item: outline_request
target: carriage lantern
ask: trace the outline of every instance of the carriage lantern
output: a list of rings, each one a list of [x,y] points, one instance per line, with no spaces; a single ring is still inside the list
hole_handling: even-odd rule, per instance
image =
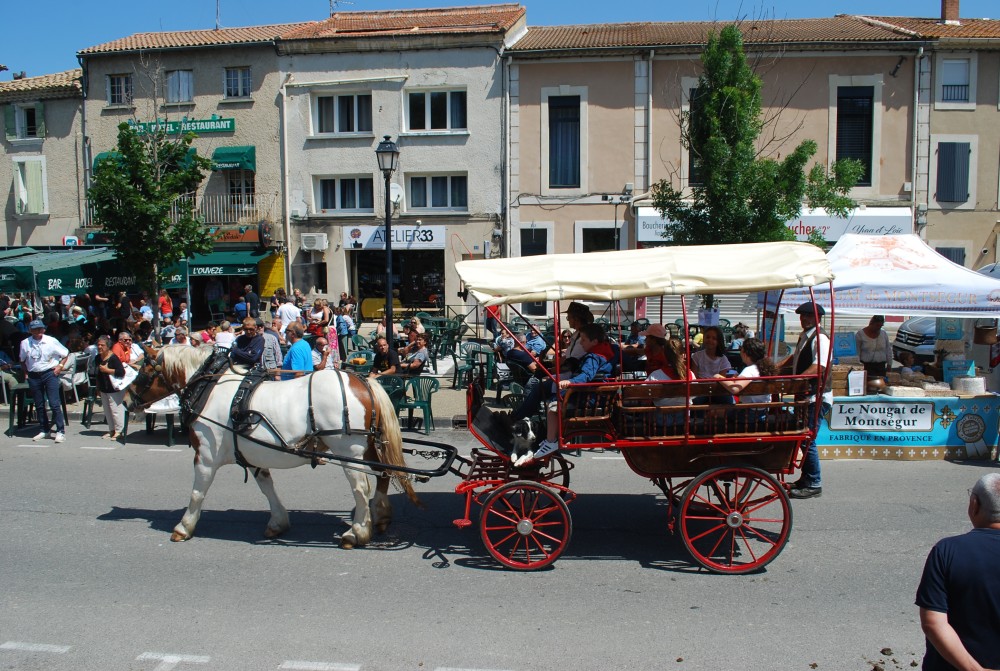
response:
[[[375,151],[378,162],[379,168],[383,174],[385,183],[385,234],[386,276],[386,301],[384,314],[387,332],[391,339],[393,318],[392,311],[393,304],[392,279],[391,221],[392,213],[392,205],[390,191],[390,179],[397,167],[400,153],[397,145],[391,139],[390,135],[385,135]]]

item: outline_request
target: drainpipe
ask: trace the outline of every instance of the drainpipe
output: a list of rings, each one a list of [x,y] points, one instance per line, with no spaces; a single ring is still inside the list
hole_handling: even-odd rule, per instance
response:
[[[915,59],[914,76],[913,121],[911,167],[913,211],[915,230],[920,238],[924,238],[924,228],[916,225],[919,215],[917,198],[919,193],[917,169],[918,163],[919,139],[919,108],[921,60],[925,49],[920,45]],[[927,225],[925,220],[924,227]]]
[[[81,108],[81,151],[83,166],[83,176],[85,196],[84,197],[84,213],[89,216],[89,200],[86,195],[89,191],[91,184],[90,144],[86,129],[87,125],[86,106],[89,80],[87,64],[84,59],[78,56],[77,58],[82,71],[81,80],[82,95]]]
[[[289,72],[280,88],[281,102],[280,134],[281,144],[281,184],[283,199],[282,224],[285,243],[284,268],[285,284],[289,297],[293,294],[293,289],[291,282],[291,248],[289,191],[288,189],[289,175],[287,151],[287,92],[286,88],[292,76]]]
[[[653,111],[653,70],[655,50],[650,49],[649,54],[648,79],[647,94],[646,155],[645,159],[646,163],[646,178],[645,191],[650,192],[653,183],[652,172],[652,153],[653,133],[652,129]]]
[[[504,128],[504,142],[505,148],[504,175],[501,198],[502,225],[501,240],[503,257],[511,257],[512,231],[510,208],[510,187],[511,183],[510,166],[512,157],[510,87],[510,70],[512,58],[508,55],[505,59],[504,72]]]

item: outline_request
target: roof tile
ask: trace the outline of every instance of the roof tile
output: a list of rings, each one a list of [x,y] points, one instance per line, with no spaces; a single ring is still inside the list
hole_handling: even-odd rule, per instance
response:
[[[185,31],[139,33],[123,38],[81,50],[79,55],[107,54],[143,50],[171,49],[176,48],[233,45],[271,42],[283,33],[309,25],[308,23],[288,23],[246,27]]]
[[[8,81],[0,82],[0,100],[14,100],[28,97],[39,98],[72,97],[81,95],[82,89],[80,82],[82,75],[82,69],[74,69],[62,72]]]
[[[520,4],[497,4],[431,9],[337,12],[324,21],[306,25],[281,35],[282,40],[298,40],[386,36],[471,33],[505,33],[527,12]]]
[[[960,19],[958,24],[945,24],[938,18],[893,17],[871,16],[864,16],[859,18],[870,19],[884,23],[897,26],[904,30],[911,31],[924,38],[948,39],[1000,38],[1000,20],[990,19]]]

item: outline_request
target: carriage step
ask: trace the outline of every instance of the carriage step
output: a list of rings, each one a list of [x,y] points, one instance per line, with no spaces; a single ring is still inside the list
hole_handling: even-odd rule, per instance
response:
[[[467,518],[462,519],[457,519],[453,520],[453,525],[460,529],[467,528],[473,524],[471,520]]]

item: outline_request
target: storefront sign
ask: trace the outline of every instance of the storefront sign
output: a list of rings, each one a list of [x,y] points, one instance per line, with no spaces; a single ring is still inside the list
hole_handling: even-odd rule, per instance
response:
[[[235,118],[212,118],[201,120],[192,120],[145,122],[138,123],[129,121],[130,125],[141,135],[155,130],[164,132],[169,135],[174,135],[189,132],[194,132],[200,134],[213,133],[236,132]]]
[[[196,266],[192,265],[189,269],[190,276],[194,277],[199,276],[249,275],[257,274],[257,265],[240,266],[236,265],[218,265]]]
[[[446,226],[410,225],[392,225],[391,229],[393,250],[434,249],[444,249],[446,238]],[[385,250],[385,227],[373,226],[355,226],[343,228],[343,247],[348,250]]]
[[[835,399],[830,413],[822,424],[817,436],[820,457],[824,459],[859,458],[902,460],[946,459],[989,459],[991,447],[997,443],[1000,414],[1000,396],[988,394],[984,396],[957,397],[897,398],[883,395]]]
[[[912,214],[910,208],[891,207],[881,208],[856,209],[846,218],[839,218],[826,212],[824,209],[804,210],[799,217],[786,223],[786,227],[795,234],[797,240],[806,242],[813,231],[819,231],[827,242],[834,242],[847,233],[870,235],[888,235],[913,233]],[[637,242],[642,243],[667,243],[670,239],[663,237],[668,221],[659,215],[659,211],[650,207],[639,207],[637,211]]]

